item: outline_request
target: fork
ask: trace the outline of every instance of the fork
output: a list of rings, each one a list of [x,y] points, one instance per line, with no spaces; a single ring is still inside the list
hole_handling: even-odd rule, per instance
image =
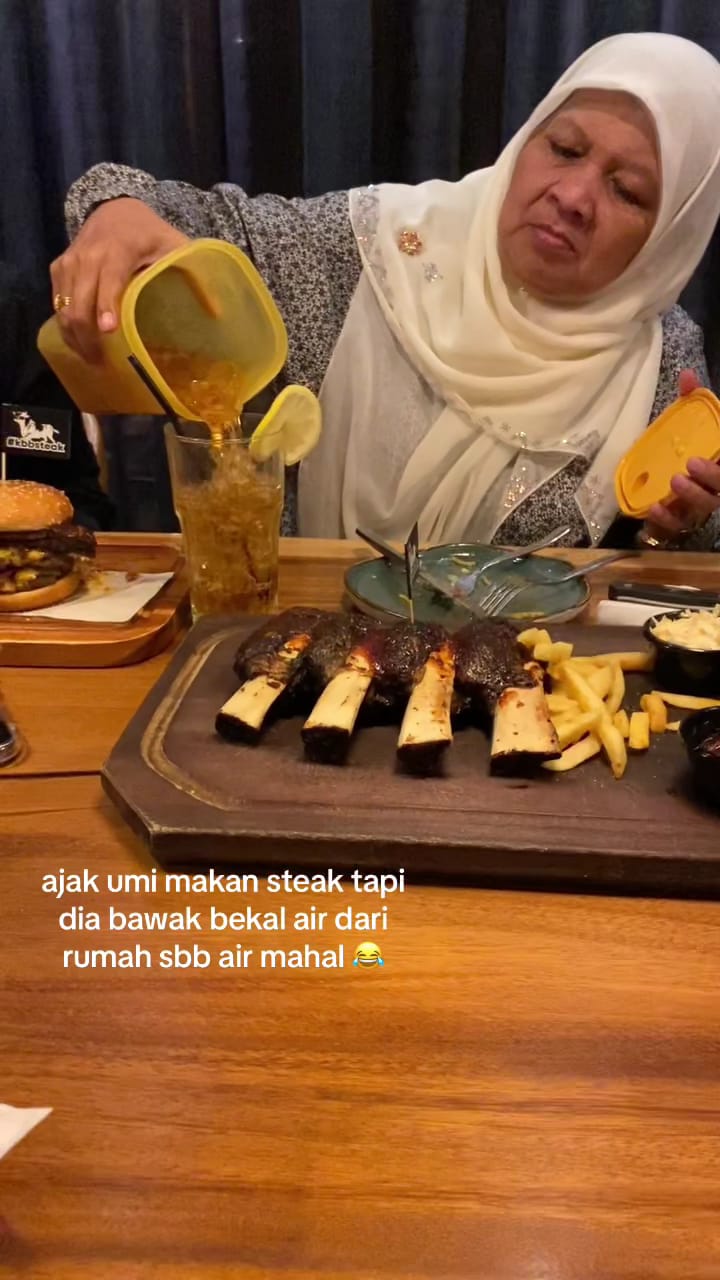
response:
[[[514,564],[535,553],[551,546],[560,541],[571,532],[570,527],[566,525],[554,529],[550,534],[519,550],[503,550],[472,572],[457,579],[454,588],[454,593],[460,597],[470,595],[475,588],[479,577],[483,575],[490,569],[505,563]],[[482,609],[484,598],[475,602]]]
[[[544,586],[555,587],[588,575],[618,560],[637,557],[641,552],[632,549],[615,552],[544,583],[526,581],[519,585],[500,584],[491,590],[482,602],[482,611],[487,616],[496,616],[506,610],[526,590]]]

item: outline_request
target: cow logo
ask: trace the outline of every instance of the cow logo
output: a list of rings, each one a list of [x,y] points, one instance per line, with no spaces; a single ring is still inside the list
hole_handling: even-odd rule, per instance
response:
[[[29,453],[49,454],[62,459],[69,457],[70,443],[71,415],[67,411],[45,410],[29,410],[21,406],[3,406],[2,441],[5,450]]]

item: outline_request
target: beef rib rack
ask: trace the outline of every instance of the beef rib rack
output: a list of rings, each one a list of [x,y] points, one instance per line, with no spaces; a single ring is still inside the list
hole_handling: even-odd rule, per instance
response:
[[[453,635],[435,624],[398,623],[386,626],[361,615],[324,613],[318,610],[297,609],[287,611],[253,632],[237,651],[233,670],[242,684],[216,715],[216,729],[224,738],[256,743],[270,714],[304,713],[301,735],[307,757],[315,762],[339,764],[345,760],[359,721],[397,721],[400,725],[397,747],[398,760],[407,768],[418,773],[435,773],[453,738],[453,724],[467,717],[491,727],[491,772],[523,771],[561,754],[546,703],[541,672],[524,656],[513,627],[504,621],[475,620]]]

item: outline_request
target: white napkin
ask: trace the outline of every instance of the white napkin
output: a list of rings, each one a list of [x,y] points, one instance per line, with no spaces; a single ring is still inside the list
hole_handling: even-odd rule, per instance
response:
[[[601,600],[597,608],[596,620],[598,626],[615,627],[640,627],[650,618],[654,618],[660,613],[673,613],[674,609],[680,608],[679,604],[636,604],[630,600]],[[682,606],[689,611],[696,609],[707,608],[707,605],[689,603]]]
[[[37,618],[42,617],[77,622],[120,623],[129,621],[145,605],[151,600],[172,577],[172,573],[151,573],[132,575],[129,581],[127,573],[103,570],[72,597],[57,605],[35,610],[28,614],[16,614],[15,617]]]
[[[39,1123],[51,1114],[52,1108],[16,1108],[7,1104],[0,1104],[0,1160]]]

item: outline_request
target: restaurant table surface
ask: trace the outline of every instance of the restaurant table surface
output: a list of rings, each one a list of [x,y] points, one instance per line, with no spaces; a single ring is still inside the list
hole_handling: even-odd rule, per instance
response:
[[[719,903],[408,885],[390,899],[383,969],[288,970],[64,969],[63,949],[119,946],[110,933],[61,931],[57,917],[74,903],[42,892],[42,877],[59,871],[97,874],[99,890],[74,900],[96,912],[168,909],[168,897],[107,888],[104,878],[152,873],[153,861],[102,792],[98,773],[113,744],[170,659],[168,653],[137,667],[105,671],[4,669],[0,685],[29,742],[28,757],[0,776],[0,1103],[53,1107],[52,1115],[0,1162],[0,1273],[35,1280],[416,1280],[469,1276],[497,1280],[715,1280],[720,1274]],[[343,566],[367,554],[358,545],[296,542],[283,546],[281,604],[339,604]],[[626,577],[705,584],[720,577],[719,557],[654,552],[634,564]],[[270,892],[262,880],[250,900],[198,893],[171,902],[194,910],[308,908],[307,896]],[[227,929],[218,932],[121,935],[148,950],[196,941],[213,955],[254,939]],[[330,928],[311,942],[328,949],[353,938]],[[264,945],[298,946],[290,928]]]

